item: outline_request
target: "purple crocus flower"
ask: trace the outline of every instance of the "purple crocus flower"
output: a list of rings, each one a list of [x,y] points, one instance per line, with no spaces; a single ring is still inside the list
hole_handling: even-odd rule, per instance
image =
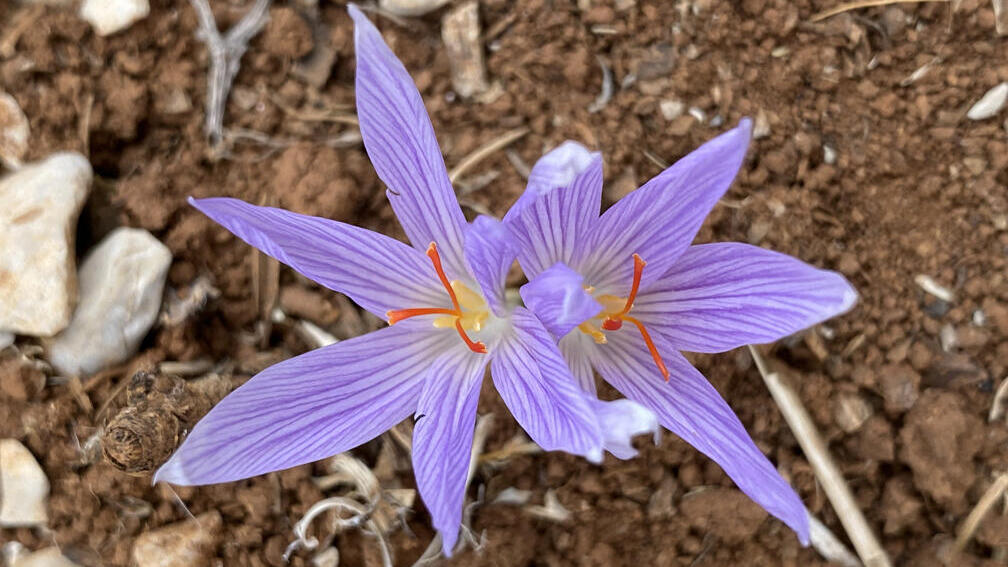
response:
[[[551,335],[529,310],[507,303],[504,287],[505,276],[517,254],[502,223],[484,216],[467,225],[455,196],[429,119],[414,83],[368,19],[352,4],[348,11],[355,22],[357,111],[365,147],[388,192],[392,207],[414,247],[360,227],[226,198],[190,199],[192,205],[250,244],[324,286],[347,295],[365,309],[389,321],[389,327],[298,356],[267,368],[230,394],[196,425],[176,453],[157,472],[154,480],[189,485],[229,482],[314,461],[354,448],[414,414],[413,459],[418,488],[449,555],[457,539],[480,386],[488,364],[498,392],[529,436],[546,450],[561,450],[599,461],[604,448],[622,459],[635,455],[629,438],[658,428],[654,413],[631,401],[602,402],[580,390]]]
[[[793,529],[804,544],[808,542],[809,526],[804,505],[753,442],[726,402],[679,351],[719,353],[746,344],[771,342],[849,310],[856,300],[856,293],[840,274],[820,270],[782,254],[740,243],[690,245],[705,217],[728,188],[742,164],[750,138],[750,121],[746,119],[739,126],[700,147],[600,214],[602,163],[600,155],[569,141],[541,159],[532,171],[529,188],[504,220],[516,239],[519,263],[531,281],[519,290],[525,304],[559,340],[560,349],[585,391],[595,393],[594,369],[620,392],[657,413],[659,422],[717,462],[746,494]]]

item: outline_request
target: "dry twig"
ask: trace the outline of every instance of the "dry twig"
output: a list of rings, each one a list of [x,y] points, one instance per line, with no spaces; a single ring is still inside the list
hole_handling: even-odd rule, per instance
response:
[[[809,21],[814,23],[845,12],[868,7],[883,6],[900,3],[946,2],[950,0],[857,0],[842,4],[831,9],[823,11],[811,17]]]
[[[494,153],[504,148],[524,136],[530,131],[526,128],[522,127],[507,132],[490,141],[465,157],[449,172],[449,179],[453,183],[463,174],[474,166]]]
[[[764,359],[754,347],[750,346],[749,350],[767,387],[813,468],[816,477],[826,493],[856,551],[866,567],[891,567],[891,562],[867,523],[840,471],[830,455],[826,446],[814,423],[795,392],[781,378],[776,372],[770,371]]]
[[[1008,473],[1001,473],[987,490],[963,522],[959,530],[954,544],[957,551],[962,551],[973,536],[986,516],[995,505],[1008,488]]]
[[[259,31],[268,19],[268,8],[271,0],[256,0],[245,16],[223,36],[219,33],[211,8],[206,0],[190,0],[198,19],[200,28],[199,37],[208,47],[210,58],[207,89],[205,131],[210,140],[211,148],[217,148],[224,139],[223,124],[224,109],[231,85],[240,67],[240,59],[248,47],[248,43]]]

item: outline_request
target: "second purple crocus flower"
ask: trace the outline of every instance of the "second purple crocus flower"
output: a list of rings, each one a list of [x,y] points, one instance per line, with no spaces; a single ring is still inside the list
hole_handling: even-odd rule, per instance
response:
[[[570,141],[543,157],[532,171],[530,187],[504,220],[517,242],[519,262],[530,281],[519,291],[526,304],[556,336],[566,359],[586,392],[595,393],[594,369],[620,392],[655,412],[662,424],[717,462],[746,494],[793,529],[807,545],[810,525],[802,502],[750,438],[728,404],[679,351],[716,353],[748,344],[772,342],[848,310],[856,302],[856,293],[840,274],[814,268],[788,256],[741,243],[690,244],[706,216],[729,187],[743,161],[750,138],[750,122],[744,119],[739,126],[700,147],[600,214],[602,183],[602,157]]]

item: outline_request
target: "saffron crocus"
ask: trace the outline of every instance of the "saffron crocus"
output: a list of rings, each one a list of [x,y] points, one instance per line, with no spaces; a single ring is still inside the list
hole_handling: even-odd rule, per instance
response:
[[[809,523],[800,499],[755,445],[727,403],[679,351],[714,353],[747,344],[771,342],[850,309],[857,295],[841,275],[815,268],[788,256],[741,243],[691,244],[706,215],[729,187],[743,161],[750,137],[750,121],[744,119],[739,126],[700,147],[600,214],[602,158],[571,141],[540,159],[529,178],[537,180],[505,218],[519,248],[519,263],[531,281],[519,290],[526,304],[558,339],[561,350],[585,391],[595,392],[593,368],[622,394],[657,413],[660,423],[717,462],[746,494],[794,530],[803,544],[808,542]]]
[[[653,413],[630,401],[602,402],[580,390],[551,335],[531,312],[506,300],[503,280],[517,253],[500,222],[483,216],[468,225],[456,200],[428,117],[416,87],[375,28],[353,4],[348,8],[355,23],[357,108],[363,142],[380,178],[386,183],[392,207],[414,247],[356,226],[225,198],[190,200],[193,206],[253,246],[322,285],[345,294],[367,310],[388,320],[391,326],[295,357],[266,369],[230,394],[197,424],[171,459],[156,472],[155,479],[188,486],[233,481],[314,461],[357,447],[414,414],[413,457],[417,486],[449,555],[457,538],[479,393],[488,364],[498,392],[529,436],[546,450],[561,450],[599,461],[604,448],[621,457],[633,456],[629,437],[658,427]]]

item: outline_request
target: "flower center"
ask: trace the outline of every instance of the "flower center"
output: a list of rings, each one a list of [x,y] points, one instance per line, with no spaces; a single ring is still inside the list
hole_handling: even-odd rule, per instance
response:
[[[641,321],[629,315],[638,291],[642,274],[646,263],[638,254],[634,254],[634,271],[631,291],[626,298],[605,294],[594,298],[603,306],[603,310],[592,319],[581,323],[578,328],[582,332],[589,335],[599,344],[605,344],[607,340],[604,331],[616,331],[621,329],[625,320],[636,326],[646,344],[653,359],[665,380],[669,380],[670,375],[650,335]],[[591,293],[592,289],[588,287],[587,291]]]
[[[483,342],[472,340],[465,331],[479,331],[488,315],[487,305],[483,297],[458,280],[449,282],[443,268],[436,245],[433,241],[428,248],[426,254],[430,258],[437,275],[448,294],[454,308],[413,308],[387,311],[386,316],[390,325],[408,318],[425,315],[442,315],[433,321],[434,328],[446,328],[454,326],[467,347],[475,353],[487,354],[487,348]]]

